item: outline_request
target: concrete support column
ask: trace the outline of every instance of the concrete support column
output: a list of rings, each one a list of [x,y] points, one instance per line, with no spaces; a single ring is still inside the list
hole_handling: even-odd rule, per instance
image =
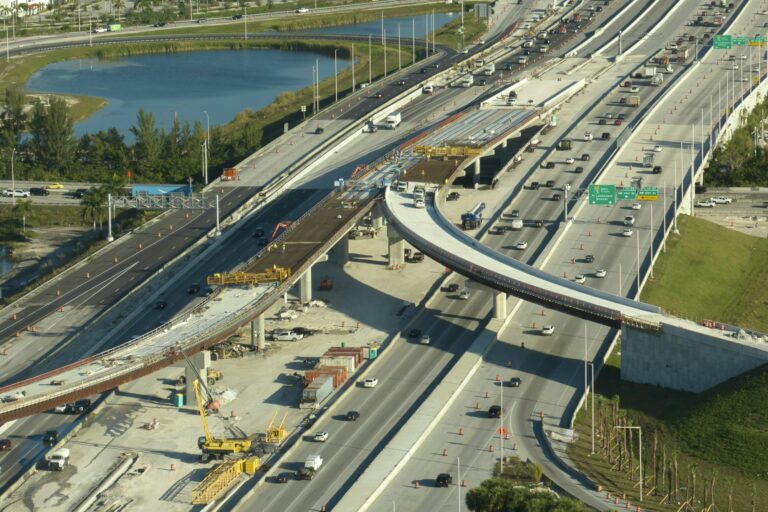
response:
[[[185,404],[189,407],[196,407],[196,399],[193,386],[193,382],[199,377],[207,380],[207,371],[210,366],[210,351],[203,350],[187,358],[193,367],[185,363],[185,377],[186,381],[185,390]],[[207,382],[203,383],[207,386]]]
[[[266,337],[265,328],[265,314],[263,313],[258,316],[256,320],[251,321],[251,343],[261,354],[265,349],[265,341]]]
[[[473,166],[473,188],[477,189],[479,184],[480,178],[480,173],[481,169],[480,158],[479,158],[474,161]]]
[[[300,296],[301,304],[308,304],[312,299],[312,267],[310,266],[303,274],[300,279]]]
[[[342,267],[349,263],[349,238],[345,236],[336,244],[334,248],[334,252],[335,258],[338,264]]]
[[[384,215],[380,206],[378,204],[371,210],[372,228],[377,230],[383,227],[384,223]]]
[[[388,244],[388,263],[390,267],[397,265],[403,265],[405,261],[404,258],[404,254],[405,242],[396,230],[389,224],[387,228]]]
[[[494,292],[494,319],[504,320],[507,316],[507,294],[503,292]]]
[[[507,140],[506,138],[502,140],[501,147],[505,149],[507,148],[508,144],[508,138]]]

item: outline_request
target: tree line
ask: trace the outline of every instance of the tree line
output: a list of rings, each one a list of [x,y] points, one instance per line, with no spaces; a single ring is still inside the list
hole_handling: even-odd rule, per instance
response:
[[[12,163],[15,178],[21,180],[80,181],[110,183],[117,177],[128,182],[178,183],[187,182],[191,176],[195,182],[201,181],[202,149],[207,133],[199,121],[192,124],[175,120],[169,130],[158,128],[153,114],[139,110],[136,123],[130,130],[135,142],[127,143],[124,136],[114,128],[76,137],[70,106],[65,99],[53,96],[48,100],[34,99],[30,109],[26,92],[17,88],[8,88],[2,101],[0,116],[0,153],[5,163],[4,177],[10,180]],[[262,131],[257,121],[249,110],[237,116],[232,126],[226,128],[212,127],[209,145],[209,175],[216,176],[216,169],[227,165],[258,149],[262,143]]]

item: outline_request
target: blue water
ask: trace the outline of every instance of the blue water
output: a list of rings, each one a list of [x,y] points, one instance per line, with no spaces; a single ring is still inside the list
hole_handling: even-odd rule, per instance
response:
[[[182,123],[200,121],[205,129],[206,123],[205,111],[209,113],[211,126],[227,123],[239,112],[248,109],[255,111],[269,104],[281,93],[300,89],[312,84],[312,68],[318,59],[321,80],[334,74],[334,58],[315,54],[267,49],[247,49],[138,56],[106,61],[91,59],[72,60],[49,65],[36,72],[27,83],[27,90],[103,97],[108,101],[108,105],[83,122],[76,124],[75,134],[92,133],[114,127],[125,136],[127,141],[134,140],[129,128],[136,124],[137,115],[140,108],[153,113],[158,128],[170,129],[175,115]],[[338,59],[338,71],[348,68],[350,61]]]
[[[399,28],[401,38],[423,38],[428,33],[439,28],[460,16],[459,12],[454,13],[434,13],[434,30],[431,26],[432,22],[432,15],[426,15],[384,19],[384,29],[388,37],[397,37]],[[374,41],[377,36],[381,39],[382,22],[379,20],[366,23],[308,30],[308,33],[354,35],[372,35]],[[427,20],[429,16],[429,30],[427,30]]]

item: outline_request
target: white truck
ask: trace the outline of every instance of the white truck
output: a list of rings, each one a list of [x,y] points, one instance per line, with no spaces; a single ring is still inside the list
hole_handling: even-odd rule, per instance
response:
[[[300,469],[298,475],[299,479],[304,480],[312,480],[317,472],[323,464],[323,460],[320,455],[309,455],[305,461],[304,467]]]
[[[70,456],[70,450],[66,448],[60,448],[46,456],[47,467],[52,470],[61,471],[68,465]]]
[[[493,63],[488,63],[482,70],[482,74],[486,76],[492,76],[495,72],[495,64]]]
[[[468,88],[472,86],[474,82],[474,77],[470,74],[466,75],[460,79],[459,83],[461,87]]]
[[[643,75],[646,78],[651,78],[657,75],[657,71],[655,66],[645,66],[644,70]]]
[[[654,75],[651,79],[651,85],[654,86],[659,86],[663,83],[663,79],[664,79],[663,75],[659,73],[659,74]]]
[[[395,129],[401,122],[402,118],[400,112],[396,112],[398,113],[393,113],[388,115],[385,120],[385,126],[389,129]]]
[[[522,230],[523,228],[523,220],[518,218],[517,219],[513,219],[511,226],[512,231],[513,230]]]

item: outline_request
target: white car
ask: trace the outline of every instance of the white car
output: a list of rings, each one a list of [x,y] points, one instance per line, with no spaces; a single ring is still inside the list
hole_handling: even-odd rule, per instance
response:
[[[289,330],[277,330],[272,332],[272,339],[278,341],[297,341],[303,339],[303,334],[297,333],[293,331]]]
[[[519,250],[523,250],[527,249],[528,245],[527,241],[520,241],[516,243],[515,248]]]
[[[420,344],[427,345],[428,345],[431,343],[431,339],[430,335],[426,334],[423,334],[420,339]]]
[[[600,278],[605,278],[607,274],[607,271],[604,269],[597,269],[595,272],[595,277]]]
[[[569,191],[571,189],[571,185],[570,183],[566,183],[561,186],[561,190],[565,191]]]
[[[734,70],[738,70],[739,68],[738,64],[735,63],[733,64],[731,69]]]
[[[613,119],[613,114],[611,113],[606,113],[604,117],[607,119]]]
[[[308,13],[309,11],[309,9],[304,7],[300,8],[299,7],[296,11],[296,13]]]
[[[470,291],[465,289],[460,292],[458,296],[460,300],[468,300],[470,297]]]
[[[372,388],[376,387],[378,383],[378,379],[374,378],[366,378],[363,383],[363,387],[368,388]]]
[[[633,93],[639,93],[640,89],[638,88],[640,87],[634,86],[630,88],[630,92]]]
[[[662,148],[663,149],[661,145],[655,145],[654,148],[654,152],[662,152]]]
[[[93,30],[94,33],[105,33],[108,31],[107,28],[102,27],[98,27]]]
[[[329,435],[327,432],[317,432],[314,436],[314,440],[318,442],[324,442],[328,439]]]
[[[717,204],[731,204],[733,201],[733,199],[729,197],[723,196],[719,196],[711,198],[711,201]]]
[[[541,334],[545,336],[549,336],[553,335],[555,329],[554,325],[544,325],[541,330]]]
[[[626,216],[623,221],[623,224],[626,226],[633,226],[635,222],[635,220],[634,216]]]
[[[415,201],[414,199],[414,207],[417,208],[425,208],[425,204],[424,200],[420,199],[416,199]]]
[[[634,210],[639,210],[642,208],[642,204],[638,202],[631,204],[631,209]]]
[[[585,275],[581,274],[579,274],[575,276],[574,282],[580,284],[584,284],[586,280],[586,279]]]
[[[633,230],[630,228],[625,228],[622,233],[624,237],[631,237],[633,233]]]
[[[667,49],[671,50],[675,50],[678,49],[678,45],[675,43],[670,43],[667,47]]]
[[[573,164],[575,161],[576,160],[572,157],[567,157],[565,161],[567,165],[568,164]]]
[[[592,141],[593,139],[593,135],[591,132],[587,131],[586,133],[585,131],[584,137],[585,141]]]
[[[715,202],[711,200],[703,200],[705,201],[700,201],[696,202],[695,206],[698,207],[712,208],[715,207]]]

